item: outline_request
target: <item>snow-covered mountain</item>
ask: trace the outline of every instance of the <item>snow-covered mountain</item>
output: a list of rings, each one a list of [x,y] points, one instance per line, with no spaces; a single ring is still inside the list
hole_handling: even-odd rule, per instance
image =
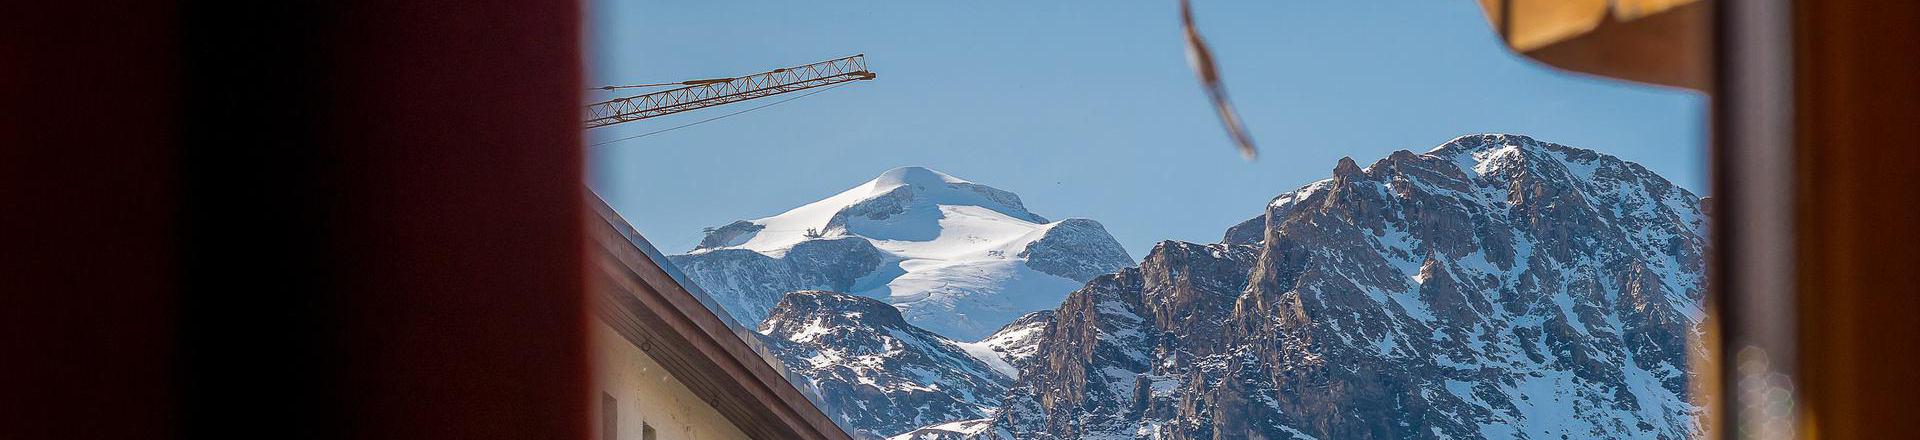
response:
[[[1532,438],[1698,438],[1700,407],[1688,399],[1688,360],[1703,312],[1705,221],[1699,198],[1638,165],[1594,152],[1511,135],[1461,137],[1421,155],[1403,150],[1364,168],[1343,158],[1329,178],[1276,197],[1261,216],[1230,229],[1223,244],[1161,243],[1138,266],[1089,281],[1054,310],[1025,360],[1000,409],[989,418],[945,421],[901,434],[914,439]]]
[[[1030,312],[1054,308],[1066,295],[1094,277],[1134,264],[1122,247],[1095,220],[1073,219],[1052,222],[1027,210],[1017,195],[922,167],[895,168],[851,189],[771,217],[735,222],[712,230],[692,252],[668,258],[741,322],[760,322],[785,293],[800,290],[829,290],[880,299],[900,309],[909,323],[956,340],[976,341]]]
[[[858,438],[878,439],[941,422],[985,418],[1000,402],[1010,381],[1011,368],[994,355],[981,356],[979,348],[966,346],[906,323],[897,309],[877,300],[846,294],[821,291],[800,291],[786,295],[759,328],[768,351],[781,359],[798,385],[809,389],[829,415]]]
[[[898,169],[840,195],[775,216],[718,227],[692,254],[672,258],[736,316],[757,321],[768,346],[836,419],[862,439],[926,440],[999,439],[1691,438],[1700,436],[1700,407],[1686,397],[1692,378],[1687,366],[1703,312],[1705,221],[1701,199],[1638,165],[1594,152],[1508,134],[1461,137],[1423,154],[1399,151],[1366,167],[1342,158],[1328,178],[1275,197],[1262,215],[1228,229],[1221,244],[1162,242],[1136,267],[1101,229],[1045,220],[1025,210],[1013,195],[917,167]],[[1022,316],[1006,297],[1031,291],[1010,280],[1042,276],[1089,281]],[[916,327],[916,323],[967,336],[957,340]],[[982,308],[996,311],[997,331],[984,325]]]

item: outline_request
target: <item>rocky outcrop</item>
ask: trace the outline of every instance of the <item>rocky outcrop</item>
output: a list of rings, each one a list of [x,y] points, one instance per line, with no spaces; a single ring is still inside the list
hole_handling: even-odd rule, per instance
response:
[[[764,226],[745,221],[736,221],[726,225],[708,230],[705,236],[696,248],[701,249],[719,248],[739,245],[743,243],[754,234],[764,229]]]

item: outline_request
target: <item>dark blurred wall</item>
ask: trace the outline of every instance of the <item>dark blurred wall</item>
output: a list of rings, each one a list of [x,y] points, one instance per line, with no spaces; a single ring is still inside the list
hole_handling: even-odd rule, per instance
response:
[[[181,112],[179,24],[173,4],[124,2],[117,4],[46,2],[0,7],[0,109],[0,217],[0,335],[0,438],[144,438],[178,428],[180,388],[176,375],[180,267],[178,259],[182,177],[178,167]]]
[[[38,5],[4,14],[7,105],[4,186],[7,234],[4,335],[7,438],[583,438],[588,427],[583,332],[583,213],[579,140],[578,5],[570,1],[401,1],[215,2]]]

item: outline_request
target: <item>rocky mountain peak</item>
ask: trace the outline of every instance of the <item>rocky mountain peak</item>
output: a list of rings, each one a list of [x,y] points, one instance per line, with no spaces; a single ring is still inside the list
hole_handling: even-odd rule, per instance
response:
[[[1009,378],[970,352],[968,347],[906,323],[894,306],[869,298],[827,291],[799,291],[786,294],[759,328],[770,352],[789,368],[789,376],[820,399],[821,408],[859,439],[878,439],[931,424],[984,417],[1000,401]]]
[[[1351,157],[1344,156],[1340,158],[1333,171],[1334,178],[1351,178],[1362,173],[1361,169]]]
[[[1699,435],[1698,406],[1688,398],[1688,358],[1701,313],[1705,227],[1698,198],[1644,168],[1608,155],[1512,135],[1463,136],[1421,155],[1401,150],[1364,168],[1343,158],[1330,178],[1275,197],[1263,215],[1230,228],[1223,244],[1163,243],[1137,267],[1096,278],[1061,304],[994,421],[969,438],[1685,438]]]
[[[1450,159],[1459,158],[1463,160],[1470,159],[1480,165],[1489,165],[1493,162],[1508,160],[1528,161],[1533,160],[1550,160],[1556,157],[1553,153],[1576,151],[1594,153],[1590,150],[1580,149],[1538,140],[1527,135],[1494,133],[1460,136],[1430,150],[1422,155]]]
[[[969,184],[973,183],[942,172],[919,166],[901,166],[884,171],[872,181],[875,186],[886,187],[906,185],[926,187],[939,186],[947,184]]]

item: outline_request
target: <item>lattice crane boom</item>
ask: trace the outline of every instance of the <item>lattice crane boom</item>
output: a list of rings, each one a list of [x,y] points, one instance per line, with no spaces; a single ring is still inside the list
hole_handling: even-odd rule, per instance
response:
[[[733,78],[689,81],[691,86],[598,102],[587,106],[585,127],[589,129],[763,97],[854,81],[875,79],[876,75],[868,70],[863,54]]]

